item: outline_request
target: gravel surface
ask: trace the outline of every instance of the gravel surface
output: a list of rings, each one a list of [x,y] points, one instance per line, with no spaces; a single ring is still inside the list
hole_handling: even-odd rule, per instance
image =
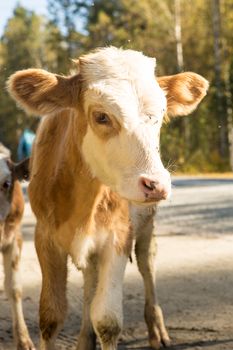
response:
[[[179,350],[233,350],[233,193],[233,179],[215,179],[175,178],[173,182],[174,186],[172,199],[160,206],[158,213],[158,239],[159,251],[157,261],[158,293],[161,305],[164,311],[166,321],[173,345],[168,349]],[[143,319],[143,304],[144,300],[142,283],[133,258],[133,264],[128,264],[125,278],[124,297],[124,314],[125,320],[124,331],[119,344],[119,350],[134,349],[149,350],[146,329]],[[31,335],[35,343],[38,344],[38,304],[41,280],[41,276],[33,244],[33,232],[35,220],[27,202],[23,225],[24,245],[22,260],[22,274],[24,289],[24,297],[23,301],[26,321]],[[59,337],[58,344],[59,349],[74,349],[81,320],[82,296],[82,276],[70,263],[70,269],[68,290],[69,300],[69,311],[64,328]],[[3,291],[3,274],[0,268],[0,350],[13,350],[10,308]]]

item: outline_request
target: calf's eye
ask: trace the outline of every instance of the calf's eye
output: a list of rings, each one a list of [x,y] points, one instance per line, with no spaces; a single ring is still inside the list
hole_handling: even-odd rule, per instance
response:
[[[5,191],[9,189],[11,185],[11,182],[8,180],[4,182],[1,187],[3,191],[4,189]]]
[[[99,124],[104,125],[110,124],[110,119],[108,115],[106,113],[102,112],[94,112],[94,117],[95,121]]]

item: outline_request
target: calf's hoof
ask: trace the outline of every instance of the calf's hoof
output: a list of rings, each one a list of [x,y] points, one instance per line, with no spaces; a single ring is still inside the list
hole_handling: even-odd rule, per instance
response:
[[[76,350],[95,350],[96,348],[96,335],[93,333],[83,333],[81,332],[78,337],[78,340]]]
[[[171,342],[167,331],[164,323],[163,314],[161,308],[157,305],[153,305],[152,307],[146,304],[145,309],[145,317],[148,328],[149,336],[149,341],[151,348],[156,350],[161,348],[161,346],[167,347],[170,346]]]
[[[157,335],[151,336],[149,337],[149,341],[151,348],[157,350],[161,348],[162,346],[167,347],[171,345],[171,342],[169,337],[168,334],[166,334],[160,335],[158,329],[157,329],[153,332]]]
[[[36,350],[36,348],[33,343],[31,339],[29,338],[25,338],[27,339],[22,339],[17,341],[17,350]]]

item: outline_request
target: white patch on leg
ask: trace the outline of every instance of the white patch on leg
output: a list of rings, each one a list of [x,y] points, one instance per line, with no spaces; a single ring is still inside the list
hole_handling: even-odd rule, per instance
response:
[[[89,235],[85,235],[76,233],[71,245],[71,254],[72,260],[75,265],[78,269],[84,269],[87,267],[89,254],[94,251],[95,245],[94,241],[93,236]]]
[[[87,267],[88,261],[89,256],[93,253],[99,253],[109,236],[109,232],[102,228],[98,229],[90,235],[79,231],[77,231],[71,244],[70,254],[73,262],[78,269],[84,269]]]
[[[22,346],[22,344],[29,344],[30,348],[35,349],[30,338],[24,318],[23,314],[22,301],[22,292],[21,279],[19,267],[19,263],[13,264],[15,262],[19,259],[20,251],[15,239],[7,252],[3,254],[4,267],[5,273],[5,287],[6,293],[11,305],[13,322],[14,330],[16,341],[18,345]]]
[[[117,340],[121,330],[123,322],[122,303],[122,288],[124,272],[128,257],[123,255],[118,255],[112,242],[104,247],[104,255],[100,263],[99,272],[99,280],[95,297],[91,306],[91,317],[94,328],[104,348],[109,344],[109,349],[116,349]]]

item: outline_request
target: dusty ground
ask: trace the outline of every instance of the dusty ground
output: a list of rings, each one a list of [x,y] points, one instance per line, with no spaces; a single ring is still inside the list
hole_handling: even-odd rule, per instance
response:
[[[157,260],[158,274],[158,292],[165,315],[166,321],[173,343],[170,349],[177,350],[195,350],[199,349],[212,350],[233,350],[233,179],[205,179],[175,178],[172,200],[160,207],[158,215],[158,236],[159,252]],[[143,320],[143,287],[135,263],[128,265],[125,279],[124,300],[125,325],[119,349],[148,349],[146,329]],[[32,337],[37,345],[38,339],[37,312],[41,277],[33,244],[33,235],[34,219],[27,204],[23,225],[24,243],[22,262],[22,272],[24,288],[24,307],[26,319]],[[80,325],[82,301],[82,281],[81,274],[70,265],[69,288],[69,312],[65,325],[58,342],[61,349],[75,349],[75,343]],[[13,350],[12,339],[10,309],[4,295],[2,286],[3,274],[0,268],[0,350]]]

